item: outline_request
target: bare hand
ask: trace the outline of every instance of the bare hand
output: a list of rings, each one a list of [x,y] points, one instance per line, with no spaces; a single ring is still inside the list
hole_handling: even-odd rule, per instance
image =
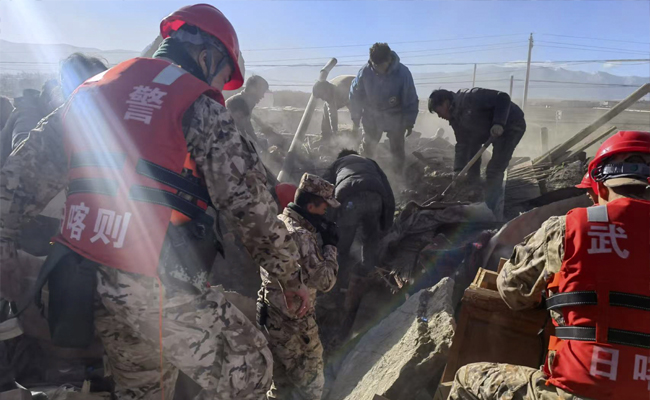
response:
[[[284,290],[284,295],[287,303],[287,307],[290,312],[297,308],[296,315],[297,318],[302,318],[306,314],[310,307],[310,298],[308,290],[306,286],[301,283],[299,287],[295,289],[289,290]],[[301,303],[298,308],[294,302],[298,297]]]

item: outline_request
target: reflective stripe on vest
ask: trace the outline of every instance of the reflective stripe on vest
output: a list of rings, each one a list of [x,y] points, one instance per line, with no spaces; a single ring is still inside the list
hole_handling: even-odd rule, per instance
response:
[[[183,115],[200,95],[205,94],[223,104],[223,97],[207,85],[179,67],[163,60],[139,58],[127,61],[84,83],[72,96],[63,109],[64,141],[69,160],[68,178],[69,184],[61,235],[55,239],[90,260],[126,271],[156,277],[160,254],[170,223],[181,224],[193,218],[204,216],[210,199],[204,181],[189,156],[182,126]]]
[[[562,266],[547,287],[550,295],[546,301],[547,309],[562,313],[562,327],[555,320],[556,334],[549,343],[549,350],[556,351],[544,367],[550,383],[577,395],[598,400],[613,399],[647,400],[650,395],[650,285],[650,202],[624,198],[615,200],[605,205],[569,211],[566,218],[565,253]]]
[[[206,187],[201,185],[197,174],[193,176],[198,178],[193,180],[153,163],[141,159],[136,166],[136,173],[140,174],[177,190],[176,194],[163,190],[136,185],[132,186],[129,192],[129,199],[165,206],[174,209],[170,221],[175,225],[179,225],[202,215],[210,202],[209,195]],[[118,182],[112,179],[92,178],[71,179],[68,188],[68,194],[85,193],[91,193],[109,196],[117,196]],[[111,160],[114,155],[97,153],[92,153],[94,158],[81,162],[90,153],[86,153],[83,158],[77,154],[73,154],[70,168],[76,168],[92,166],[117,169],[118,163],[108,163],[99,160]],[[189,153],[185,161],[186,165],[192,165],[196,168],[195,164],[188,164]],[[119,154],[115,158],[123,160],[123,154]]]

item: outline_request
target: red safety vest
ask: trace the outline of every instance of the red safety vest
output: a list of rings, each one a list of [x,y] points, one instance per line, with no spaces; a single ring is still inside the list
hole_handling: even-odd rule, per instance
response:
[[[93,261],[125,271],[157,277],[157,268],[163,243],[170,223],[180,224],[194,218],[203,217],[210,199],[203,179],[189,156],[182,126],[183,115],[201,94],[205,94],[224,104],[222,94],[175,65],[163,60],[136,58],[122,63],[91,79],[77,89],[65,107],[63,117],[65,147],[68,158],[68,191],[61,233],[55,240]]]
[[[556,337],[552,337],[550,349],[556,352],[549,371],[548,359],[544,369],[549,378],[548,382],[577,395],[595,399],[648,400],[650,396],[650,202],[625,198],[615,200],[605,205],[571,210],[566,217],[565,255],[561,269],[548,287],[547,308],[561,312],[566,326],[556,326]]]

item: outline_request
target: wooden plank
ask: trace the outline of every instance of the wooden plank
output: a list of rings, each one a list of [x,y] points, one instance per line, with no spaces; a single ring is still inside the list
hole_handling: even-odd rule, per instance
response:
[[[476,287],[493,290],[497,291],[496,280],[499,275],[495,272],[481,268],[479,270],[472,285]]]
[[[460,367],[473,362],[497,362],[528,366],[534,368],[539,367],[540,358],[546,348],[549,331],[545,336],[546,343],[542,343],[537,333],[547,321],[547,314],[545,310],[512,311],[501,298],[497,291],[473,285],[465,291],[460,312],[459,321],[451,347],[447,365],[443,375],[442,382],[452,382],[455,374]],[[479,271],[475,280],[479,284],[485,284],[487,277],[497,276],[493,271]]]
[[[500,258],[499,264],[497,270],[497,274],[500,274],[502,270],[504,265],[508,260],[509,259],[504,258]]]

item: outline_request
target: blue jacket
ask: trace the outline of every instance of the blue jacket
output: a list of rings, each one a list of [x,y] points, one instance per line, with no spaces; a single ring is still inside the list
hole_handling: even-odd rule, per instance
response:
[[[350,101],[349,108],[353,123],[358,125],[363,118],[364,129],[374,129],[383,132],[403,130],[414,126],[418,113],[418,98],[413,79],[409,69],[400,63],[400,59],[396,53],[392,52],[393,60],[386,74],[381,75],[376,73],[369,63],[362,67],[357,76],[352,83],[350,90]]]

